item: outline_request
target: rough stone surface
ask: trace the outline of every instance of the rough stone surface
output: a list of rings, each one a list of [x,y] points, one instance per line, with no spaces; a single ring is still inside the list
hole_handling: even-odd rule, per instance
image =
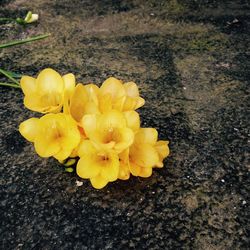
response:
[[[18,123],[35,114],[23,108],[21,90],[0,87],[1,97],[0,121],[1,125],[1,215],[0,248],[5,250],[12,249],[200,249],[208,250],[249,249],[249,169],[247,165],[248,119],[247,113],[249,76],[250,6],[248,0],[205,0],[171,0],[165,1],[135,0],[129,1],[61,0],[49,1],[1,0],[0,5],[0,16],[16,17],[23,15],[29,10],[39,13],[40,18],[38,23],[24,27],[10,23],[0,25],[1,43],[14,39],[19,39],[42,33],[51,33],[51,37],[41,41],[0,50],[0,63],[2,68],[34,76],[44,67],[52,67],[62,73],[73,72],[82,83],[94,82],[100,84],[106,78],[111,75],[126,81],[135,81],[139,85],[142,96],[146,99],[146,105],[140,110],[143,126],[153,126],[159,130],[160,138],[170,140],[171,155],[165,162],[165,168],[154,171],[152,177],[146,179],[133,177],[128,182],[118,181],[99,191],[93,189],[86,180],[81,187],[76,185],[76,180],[81,181],[74,173],[68,173],[53,159],[42,159],[36,155],[31,144],[25,141],[18,133]]]

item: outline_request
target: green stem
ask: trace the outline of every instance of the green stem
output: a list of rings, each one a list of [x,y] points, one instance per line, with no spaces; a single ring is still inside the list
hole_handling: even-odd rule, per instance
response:
[[[9,73],[2,69],[0,69],[0,73],[1,73],[11,80],[12,81],[18,85],[19,85],[19,82],[10,75]]]
[[[10,83],[6,83],[0,82],[0,86],[4,86],[18,88],[22,88],[18,85]]]
[[[16,19],[12,18],[0,18],[0,21],[16,21]]]
[[[3,48],[4,48],[17,45],[26,43],[38,40],[43,39],[51,35],[49,34],[45,34],[43,35],[39,35],[34,37],[28,38],[21,40],[12,41],[8,43],[4,44],[0,44],[0,49]]]

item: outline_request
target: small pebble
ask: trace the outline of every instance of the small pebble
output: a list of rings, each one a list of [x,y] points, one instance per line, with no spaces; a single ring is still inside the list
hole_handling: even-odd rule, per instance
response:
[[[242,204],[245,205],[247,203],[244,199],[244,201],[242,201]]]
[[[226,181],[223,179],[220,181],[224,183]]]
[[[76,184],[78,187],[83,185],[83,182],[79,181],[76,180]]]

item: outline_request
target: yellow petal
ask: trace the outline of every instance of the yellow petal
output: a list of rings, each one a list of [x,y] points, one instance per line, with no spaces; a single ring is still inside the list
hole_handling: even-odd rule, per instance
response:
[[[62,102],[58,100],[58,102],[56,101],[56,97],[52,95],[50,99],[50,96],[43,95],[41,98],[38,93],[34,93],[33,95],[24,97],[24,105],[30,110],[42,113],[57,113],[61,111],[62,105],[64,103],[59,103]]]
[[[169,142],[167,141],[160,140],[156,142],[155,147],[158,153],[162,159],[168,156],[169,154],[169,148],[168,146]]]
[[[44,157],[49,157],[54,155],[58,153],[60,149],[60,145],[58,141],[52,140],[49,138],[44,137],[43,133],[42,135],[37,136],[34,143],[35,149],[39,156]]]
[[[79,176],[82,178],[89,179],[87,178],[92,178],[98,175],[101,169],[101,166],[94,161],[92,160],[90,155],[85,155],[85,157],[80,158],[80,159],[77,164],[76,171],[78,176]]]
[[[43,70],[39,73],[39,74],[36,81],[38,86],[38,91],[43,92],[51,93],[56,92],[63,93],[64,89],[64,83],[62,78],[59,73],[52,69],[48,68]]]
[[[101,94],[102,95],[110,94],[112,99],[114,100],[114,99],[122,97],[126,95],[126,94],[125,90],[121,81],[113,77],[111,77],[106,80],[105,80],[100,88]]]
[[[40,101],[39,97],[37,98],[36,96],[36,99],[34,93],[32,96],[28,95],[24,97],[24,103],[25,107],[33,111],[42,112],[44,112],[44,107],[43,107],[41,102]]]
[[[130,176],[130,174],[129,165],[125,164],[124,162],[120,162],[119,171],[118,178],[122,180],[128,180]]]
[[[140,126],[140,119],[139,114],[135,111],[127,111],[122,113],[124,114],[127,124],[127,126],[135,132],[139,130]]]
[[[97,115],[91,114],[87,115],[84,115],[80,123],[81,125],[84,129],[85,133],[87,137],[91,138],[96,134],[97,130]]]
[[[141,97],[138,97],[137,99],[137,103],[135,107],[135,109],[137,109],[141,107],[145,104],[145,100]]]
[[[111,110],[107,112],[103,114],[102,114],[98,120],[98,127],[103,129],[104,130],[108,129],[113,128],[125,127],[126,125],[126,120],[122,112],[120,112],[116,110]]]
[[[73,149],[69,157],[74,158],[78,157],[79,156],[78,153],[78,145],[77,147]]]
[[[64,131],[65,136],[62,138],[61,139],[61,143],[68,146],[69,145],[72,147],[70,148],[74,148],[78,145],[80,141],[80,133],[77,127],[77,125],[70,115],[63,115],[62,118],[60,126],[60,129]]]
[[[159,168],[163,168],[164,165],[163,162],[159,160],[155,165],[154,167]]]
[[[136,133],[135,138],[135,143],[138,144],[147,143],[153,145],[155,145],[156,142],[158,137],[158,133],[156,129],[152,128],[142,128]]]
[[[133,82],[128,82],[123,85],[125,89],[126,93],[127,96],[132,97],[138,97],[139,95],[138,86]]]
[[[132,130],[128,128],[120,128],[118,131],[119,134],[117,140],[115,137],[114,139],[116,143],[114,146],[114,150],[118,153],[122,152],[124,150],[130,146],[131,146],[134,140],[134,134]]]
[[[119,168],[119,159],[117,154],[115,153],[109,153],[106,155],[108,158],[102,168],[100,173],[103,178],[109,181],[114,181],[118,178]]]
[[[130,162],[129,167],[131,174],[135,176],[138,176],[140,172],[141,168],[140,166],[132,162]]]
[[[39,119],[37,118],[31,118],[21,123],[19,127],[19,131],[23,137],[29,141],[34,142],[36,136],[39,132]]]
[[[77,85],[74,90],[73,94],[70,101],[70,112],[73,118],[78,122],[81,120],[84,114],[85,105],[88,100],[88,94],[86,90],[82,84],[77,84]]]
[[[136,108],[137,102],[137,98],[135,98],[127,96],[123,105],[123,106],[122,110],[125,111],[134,110]]]
[[[64,97],[63,108],[63,113],[66,114],[70,114],[70,112],[69,103],[70,99],[67,93],[64,93]]]
[[[55,158],[59,161],[62,161],[68,158],[71,154],[72,150],[71,148],[68,148],[64,147],[66,148],[61,148],[58,153],[57,153],[54,155],[52,156]]]
[[[169,154],[169,150],[168,143],[169,143],[168,141],[164,141],[160,140],[161,141],[157,141],[155,145],[155,148],[158,153],[159,157],[159,161],[156,165],[156,167],[161,168],[164,166],[163,163],[164,158],[166,158]]]
[[[33,93],[36,92],[36,82],[35,78],[28,76],[23,76],[20,81],[20,83],[22,90],[25,95],[28,95]]]
[[[66,92],[68,97],[70,98],[72,95],[73,94],[76,82],[75,81],[75,76],[71,73],[64,75],[62,78],[64,82],[65,92]]]
[[[122,96],[122,97],[117,98],[113,100],[112,104],[112,108],[116,110],[121,111],[123,110],[124,103],[126,99],[126,96]]]
[[[141,167],[140,171],[139,176],[142,177],[146,178],[151,176],[152,174],[152,168],[151,167],[145,168]]]
[[[100,175],[97,176],[90,179],[92,186],[97,189],[100,189],[106,186],[108,182],[106,179],[105,179]]]
[[[89,114],[99,114],[100,112],[98,106],[92,101],[90,101],[86,103],[84,109],[84,115]]]
[[[137,85],[133,82],[129,82],[124,84],[124,87],[126,91],[126,96],[127,94],[126,100],[123,107],[123,111],[133,110],[137,109],[145,104],[145,100],[139,96],[139,93]]]
[[[97,85],[93,84],[88,84],[84,86],[86,87],[85,88],[88,94],[89,101],[94,102],[97,107],[99,103],[98,99],[99,93],[99,89]]]
[[[90,140],[82,140],[79,145],[77,150],[78,154],[81,157],[85,157],[83,156],[87,155],[91,156],[96,154],[96,150]]]
[[[119,156],[118,154],[120,160],[124,162],[126,164],[130,163],[129,162],[129,148],[127,148],[120,153],[119,152]]]
[[[140,144],[142,145],[135,146],[131,146],[130,151],[130,156],[131,162],[132,162],[142,167],[152,167],[156,165],[159,160],[159,158],[158,154],[156,150],[152,145],[148,144]]]
[[[110,94],[108,94],[101,96],[99,99],[99,108],[102,113],[104,113],[110,111],[112,108],[112,99]]]

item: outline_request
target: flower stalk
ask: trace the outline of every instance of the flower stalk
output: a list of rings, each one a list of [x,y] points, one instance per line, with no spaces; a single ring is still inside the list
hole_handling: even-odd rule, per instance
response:
[[[48,37],[49,36],[51,35],[49,34],[42,34],[44,35],[40,35],[28,38],[21,40],[17,40],[9,42],[4,44],[0,44],[0,49],[1,49],[13,46],[27,43],[43,39]]]

